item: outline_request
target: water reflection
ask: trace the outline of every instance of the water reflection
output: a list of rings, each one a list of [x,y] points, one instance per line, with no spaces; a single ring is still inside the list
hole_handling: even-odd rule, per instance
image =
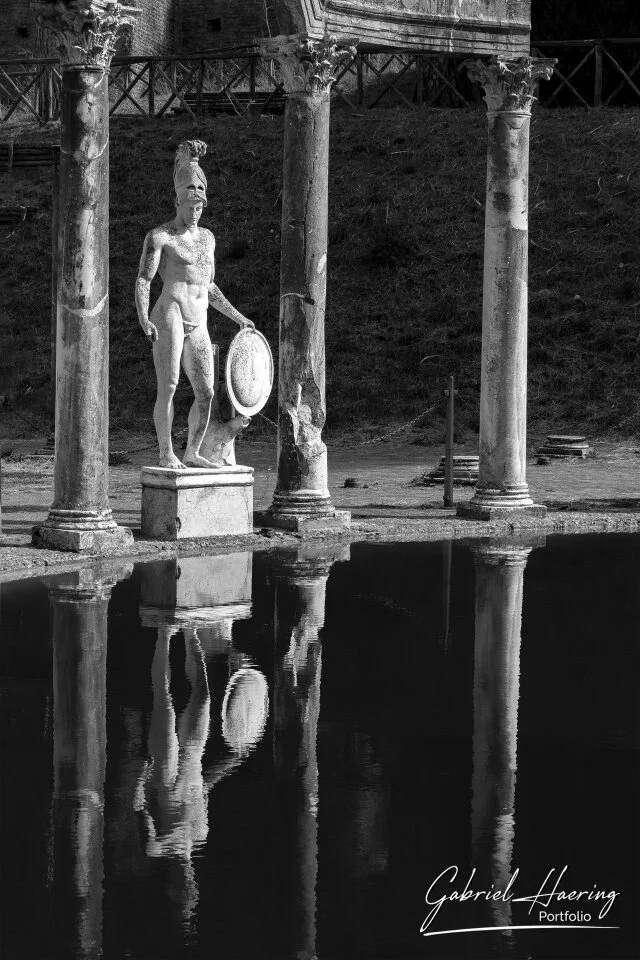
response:
[[[473,863],[477,870],[476,888],[507,890],[512,877],[512,861],[515,832],[515,798],[517,755],[517,726],[520,673],[520,657],[524,570],[531,550],[544,545],[544,538],[518,538],[509,540],[479,540],[471,545],[475,566],[475,646],[473,700],[473,759],[471,837]],[[498,927],[512,925],[511,901],[491,901],[492,924]],[[511,937],[511,930],[502,935]]]
[[[276,868],[279,899],[275,909],[282,942],[282,955],[307,960],[316,957],[316,896],[318,865],[318,825],[319,795],[317,749],[322,653],[320,634],[325,618],[326,587],[332,564],[349,559],[349,547],[309,546],[274,557],[271,567],[275,582],[274,715],[274,770],[276,777],[278,820]]]
[[[53,654],[54,772],[52,862],[49,869],[53,884],[54,943],[56,955],[92,960],[102,955],[104,783],[106,760],[106,690],[107,610],[112,586],[117,580],[131,575],[132,565],[114,567],[94,567],[67,575],[49,589]]]
[[[227,556],[185,559],[150,565],[142,569],[140,614],[142,625],[157,627],[157,638],[151,669],[153,703],[148,740],[148,758],[144,763],[135,788],[133,809],[141,815],[146,832],[145,855],[151,858],[167,858],[171,866],[170,897],[179,904],[182,924],[188,928],[192,924],[199,896],[193,858],[208,838],[208,796],[213,787],[243,762],[262,737],[268,712],[268,691],[266,679],[260,671],[245,664],[245,658],[232,647],[232,626],[236,620],[251,617],[251,553],[240,553]],[[217,720],[228,752],[203,770],[203,759],[211,727],[211,697],[205,657],[224,661],[229,675]],[[190,688],[188,703],[178,718],[171,689],[171,640],[181,631],[185,646],[184,673]]]
[[[473,890],[505,890],[519,867],[516,896],[534,891],[553,864],[570,864],[571,884],[621,890],[626,904],[638,876],[623,854],[635,821],[633,663],[627,630],[637,619],[637,560],[619,544],[556,541],[538,555],[539,539],[460,544],[354,545],[352,550],[307,544],[287,552],[172,560],[143,565],[109,597],[111,585],[129,570],[102,568],[56,577],[55,584],[3,593],[5,687],[11,704],[5,785],[11,824],[4,834],[5,903],[3,953],[12,957],[201,959],[206,956],[301,958],[344,956],[537,956],[558,952],[556,934],[501,931],[422,939],[427,886],[452,863],[460,870],[455,881],[440,880],[436,895],[463,888],[474,867]],[[501,928],[528,922],[528,905],[483,899],[445,902],[431,929]],[[561,934],[569,956],[636,956],[637,926],[613,912],[623,931]],[[44,628],[49,604],[53,645],[50,652]]]

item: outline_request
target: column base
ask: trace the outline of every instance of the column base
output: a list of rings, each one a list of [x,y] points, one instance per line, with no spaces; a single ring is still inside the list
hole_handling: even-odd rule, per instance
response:
[[[543,519],[548,511],[544,504],[535,504],[528,495],[516,497],[505,495],[501,496],[499,492],[487,491],[484,496],[476,494],[470,501],[458,504],[455,516],[473,520],[483,520],[487,521],[512,518],[522,516]]]
[[[117,525],[112,519],[110,526],[103,525],[91,528],[86,521],[81,525],[75,526],[71,523],[63,524],[53,519],[49,519],[44,523],[32,529],[32,545],[40,548],[53,550],[104,555],[119,554],[129,549],[133,544],[133,534],[129,528]]]
[[[280,529],[305,535],[314,535],[320,533],[337,533],[348,531],[351,525],[351,515],[349,511],[335,510],[331,513],[320,515],[306,515],[282,513],[270,510],[254,513],[254,526]]]
[[[349,511],[337,510],[333,507],[328,490],[298,490],[290,492],[275,491],[273,503],[269,509],[254,514],[254,526],[276,528],[302,534],[313,535],[319,533],[343,532],[350,529],[351,515]]]

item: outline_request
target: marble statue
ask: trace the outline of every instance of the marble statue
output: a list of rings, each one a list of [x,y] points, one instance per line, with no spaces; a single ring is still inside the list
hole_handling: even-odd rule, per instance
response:
[[[206,152],[206,144],[195,139],[180,143],[176,153],[174,168],[176,213],[173,219],[151,230],[145,238],[136,285],[135,299],[139,322],[152,347],[157,380],[157,397],[154,409],[154,422],[158,438],[160,467],[178,469],[189,467],[209,469],[229,462],[231,441],[249,422],[248,417],[236,416],[225,422],[221,416],[218,397],[214,397],[214,363],[212,346],[207,327],[207,306],[212,306],[241,327],[254,328],[254,324],[231,305],[214,282],[215,237],[211,231],[198,226],[206,202],[207,181],[198,161]],[[186,449],[182,464],[174,453],[172,443],[173,401],[182,365],[196,396],[189,415],[189,429]],[[164,283],[160,296],[149,313],[150,285],[157,272]],[[200,449],[207,434],[206,457]]]

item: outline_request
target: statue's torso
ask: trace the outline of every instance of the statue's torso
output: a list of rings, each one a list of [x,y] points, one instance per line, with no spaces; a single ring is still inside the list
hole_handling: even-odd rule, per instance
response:
[[[162,246],[162,253],[158,270],[163,281],[163,291],[153,311],[169,311],[173,304],[178,307],[183,321],[188,328],[205,322],[208,302],[208,286],[213,281],[214,271],[215,242],[213,234],[208,230],[200,228],[194,238],[179,235],[171,222],[159,228],[156,235]]]

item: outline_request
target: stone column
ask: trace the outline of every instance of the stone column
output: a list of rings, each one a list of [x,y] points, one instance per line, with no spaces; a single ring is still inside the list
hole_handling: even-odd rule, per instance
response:
[[[511,540],[480,541],[472,545],[476,570],[473,760],[471,834],[473,865],[479,873],[478,884],[487,889],[492,882],[499,891],[506,890],[512,875],[512,857],[515,834],[515,795],[517,752],[517,724],[524,569],[530,552],[535,547],[544,545],[544,538],[519,538]],[[511,903],[500,900],[491,903],[492,919],[496,926],[511,925]]]
[[[108,482],[109,260],[109,122],[108,71],[117,38],[132,25],[135,9],[103,0],[87,0],[80,11],[72,0],[55,3],[31,3],[39,23],[55,35],[60,52],[62,83],[60,180],[59,203],[64,215],[60,217],[58,248],[61,261],[58,265],[54,501],[46,521],[33,531],[34,544],[53,549],[102,553],[120,550],[132,542],[131,530],[116,526],[109,504]]]
[[[508,62],[498,58],[489,62],[476,61],[469,64],[470,77],[484,85],[488,112],[488,135],[482,334],[479,457],[479,478],[475,494],[470,502],[458,505],[458,515],[479,519],[492,519],[518,510],[544,517],[547,508],[533,503],[526,480],[527,318],[528,238],[528,170],[530,113],[538,79],[551,77],[555,61],[527,58]]]
[[[349,526],[350,514],[333,508],[327,484],[327,449],[321,437],[326,418],[325,385],[325,340],[324,327],[327,267],[327,235],[330,90],[337,65],[356,51],[352,46],[339,47],[334,38],[314,40],[301,36],[282,36],[260,43],[262,55],[278,61],[286,93],[282,206],[279,362],[278,462],[277,482],[273,504],[258,522],[293,530]]]
[[[274,836],[277,853],[277,918],[282,918],[281,929],[286,932],[287,941],[278,944],[282,954],[308,960],[316,957],[316,890],[318,870],[318,823],[319,783],[317,753],[317,735],[320,710],[321,652],[320,632],[324,624],[326,587],[331,567],[336,560],[349,560],[349,547],[327,548],[312,546],[279,557],[271,567],[275,581],[274,736],[273,752],[278,794],[278,821]]]
[[[54,785],[53,814],[54,833],[53,850],[53,911],[55,955],[97,960],[102,954],[103,829],[104,782],[106,763],[106,691],[107,613],[111,588],[118,578],[129,575],[132,568],[128,566],[113,570],[87,569],[65,576],[50,589],[51,627],[53,651]]]

